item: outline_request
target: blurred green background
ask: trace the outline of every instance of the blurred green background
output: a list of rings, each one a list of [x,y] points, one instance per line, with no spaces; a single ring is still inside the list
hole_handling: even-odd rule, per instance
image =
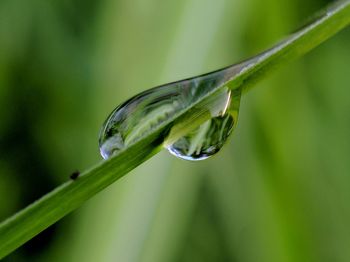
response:
[[[227,146],[216,156],[206,161],[193,163],[176,159],[165,152],[159,154],[89,201],[84,206],[62,220],[7,257],[3,261],[120,261],[124,262],[195,261],[350,261],[350,74],[350,30],[346,29],[305,57],[278,70],[242,98],[239,125]],[[217,69],[248,57],[268,47],[296,28],[312,14],[330,1],[314,0],[178,0],[174,1],[154,0],[60,0],[1,0],[0,8],[0,220],[4,219],[68,179],[72,171],[85,169],[100,161],[97,143],[99,129],[105,118],[116,105],[133,95],[150,87]]]

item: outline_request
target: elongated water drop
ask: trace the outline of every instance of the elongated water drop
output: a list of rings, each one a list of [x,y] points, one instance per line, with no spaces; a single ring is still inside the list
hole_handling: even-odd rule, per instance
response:
[[[236,66],[205,75],[161,86],[148,90],[137,95],[117,107],[110,115],[105,122],[100,133],[99,143],[101,155],[106,159],[129,145],[133,144],[156,128],[165,123],[171,117],[184,111],[191,106],[192,108],[181,117],[168,129],[168,133],[165,137],[163,145],[168,149],[170,153],[182,159],[191,160],[200,160],[208,158],[220,150],[236,125],[241,94],[240,89],[231,90],[225,86],[228,81],[236,71]]]

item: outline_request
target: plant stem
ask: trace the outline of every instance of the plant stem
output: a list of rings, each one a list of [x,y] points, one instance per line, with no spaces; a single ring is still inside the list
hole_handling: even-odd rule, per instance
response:
[[[246,61],[243,72],[239,72],[235,77],[235,81],[232,81],[231,87],[234,88],[238,85],[243,87],[243,93],[247,92],[251,87],[267,73],[275,68],[279,65],[295,59],[307,53],[350,24],[350,0],[345,1],[338,1],[321,12],[322,15],[318,17],[318,19],[294,33],[270,49],[261,53]]]

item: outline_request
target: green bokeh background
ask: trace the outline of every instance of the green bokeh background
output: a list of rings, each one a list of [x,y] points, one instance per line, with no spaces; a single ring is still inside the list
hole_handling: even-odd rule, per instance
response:
[[[242,98],[239,124],[227,146],[216,156],[206,161],[193,163],[176,159],[165,152],[160,153],[102,192],[71,214],[7,257],[4,261],[87,261],[155,262],[182,261],[350,261],[350,38],[350,30],[346,29],[305,57],[276,71]],[[248,57],[268,47],[296,28],[313,13],[329,2],[314,0],[178,0],[174,1],[154,0],[60,0],[1,0],[0,8],[0,220],[4,219],[68,179],[73,171],[86,169],[100,160],[97,143],[99,129],[105,118],[114,107],[129,97],[150,87],[217,69]]]

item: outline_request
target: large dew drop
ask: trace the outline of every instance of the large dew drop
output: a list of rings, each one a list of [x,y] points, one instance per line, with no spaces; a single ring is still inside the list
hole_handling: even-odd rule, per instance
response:
[[[160,125],[164,124],[168,119],[184,110],[190,105],[196,104],[196,102],[215,89],[218,90],[207,98],[203,99],[204,103],[197,103],[194,113],[206,118],[196,125],[196,120],[189,122],[190,117],[182,123],[178,122],[169,128],[169,133],[163,143],[170,153],[181,159],[192,160],[203,160],[217,153],[222,147],[236,125],[238,114],[241,92],[239,88],[231,92],[225,85],[233,73],[234,68],[225,70],[220,71],[194,78],[172,83],[154,88],[141,93],[128,100],[116,108],[110,115],[105,122],[101,130],[99,141],[101,155],[106,159],[118,152],[127,146],[134,143]]]

